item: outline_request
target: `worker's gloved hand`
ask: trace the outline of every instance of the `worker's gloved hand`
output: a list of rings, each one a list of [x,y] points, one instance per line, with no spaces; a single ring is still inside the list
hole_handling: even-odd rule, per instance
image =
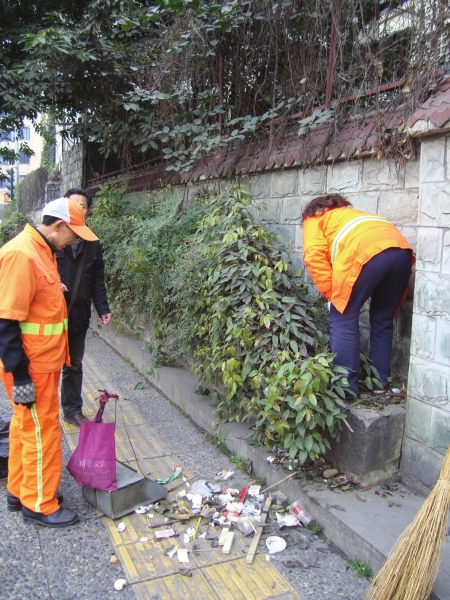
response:
[[[17,405],[25,405],[30,409],[36,400],[35,387],[33,381],[29,378],[24,380],[18,381],[14,381],[12,398],[14,403]]]

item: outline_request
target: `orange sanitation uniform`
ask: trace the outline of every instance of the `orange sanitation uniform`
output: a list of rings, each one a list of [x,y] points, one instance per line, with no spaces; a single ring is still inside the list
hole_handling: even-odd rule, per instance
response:
[[[307,217],[303,223],[303,243],[305,264],[317,288],[334,306],[342,314],[349,301],[353,287],[364,265],[376,255],[389,248],[412,249],[402,234],[387,220],[374,214],[362,212],[349,207],[340,207],[312,217]],[[403,301],[407,292],[407,288],[399,303]],[[416,260],[412,254],[412,266]]]
[[[23,349],[30,362],[28,369],[36,389],[36,402],[30,409],[23,405],[15,405],[12,401],[13,375],[6,372],[0,360],[0,376],[4,383],[13,408],[13,415],[10,427],[10,445],[8,491],[20,499],[23,505],[33,511],[48,515],[57,511],[59,506],[55,496],[58,489],[62,469],[61,432],[58,416],[59,412],[58,387],[60,371],[64,363],[69,364],[67,333],[67,307],[61,288],[55,255],[40,233],[31,226],[26,224],[25,230],[0,249],[0,319],[19,321]]]

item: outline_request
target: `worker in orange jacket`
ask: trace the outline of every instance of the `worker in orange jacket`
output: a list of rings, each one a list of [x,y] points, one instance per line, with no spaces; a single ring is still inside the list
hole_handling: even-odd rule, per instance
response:
[[[334,363],[347,369],[350,388],[356,393],[360,358],[359,313],[366,300],[371,297],[369,312],[370,322],[370,360],[379,373],[383,386],[387,387],[390,374],[390,358],[393,334],[393,319],[399,306],[406,296],[409,277],[415,260],[412,248],[402,234],[388,221],[380,216],[355,210],[345,198],[337,193],[316,198],[307,205],[302,213],[304,258],[307,269],[319,291],[329,301],[331,351],[335,354]]]
[[[78,516],[74,511],[58,506],[62,499],[57,493],[62,469],[61,432],[59,420],[58,381],[63,364],[70,364],[67,336],[67,310],[54,253],[74,241],[77,236],[90,242],[99,239],[85,224],[83,210],[79,204],[66,198],[59,198],[44,206],[42,224],[36,228],[28,224],[22,232],[0,249],[0,374],[13,408],[13,414],[10,426],[10,446],[8,467],[7,508],[12,511],[21,511],[25,521],[49,527],[63,527],[77,522]]]

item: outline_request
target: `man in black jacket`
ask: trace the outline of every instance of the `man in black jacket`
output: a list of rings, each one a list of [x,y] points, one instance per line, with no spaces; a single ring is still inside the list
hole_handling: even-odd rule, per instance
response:
[[[65,421],[79,427],[80,423],[88,420],[82,412],[83,401],[81,396],[82,384],[82,360],[84,355],[86,334],[90,321],[92,300],[100,319],[100,323],[108,325],[111,319],[110,309],[108,303],[104,279],[104,265],[100,242],[86,242],[78,238],[64,249],[56,253],[58,268],[63,286],[63,290],[69,310],[69,350],[71,361],[71,367],[64,366],[62,372],[61,395],[61,403]],[[75,201],[83,208],[85,219],[92,203],[92,198],[84,189],[74,188],[67,191],[65,197]],[[74,296],[74,288],[80,263],[84,253],[84,259],[81,269],[81,274],[77,288]]]

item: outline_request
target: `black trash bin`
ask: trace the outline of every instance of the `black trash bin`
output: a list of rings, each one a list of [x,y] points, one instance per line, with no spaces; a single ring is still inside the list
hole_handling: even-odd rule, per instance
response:
[[[0,417],[0,478],[6,478],[8,474],[8,467],[9,445],[9,429],[11,418],[11,414],[2,414]]]

